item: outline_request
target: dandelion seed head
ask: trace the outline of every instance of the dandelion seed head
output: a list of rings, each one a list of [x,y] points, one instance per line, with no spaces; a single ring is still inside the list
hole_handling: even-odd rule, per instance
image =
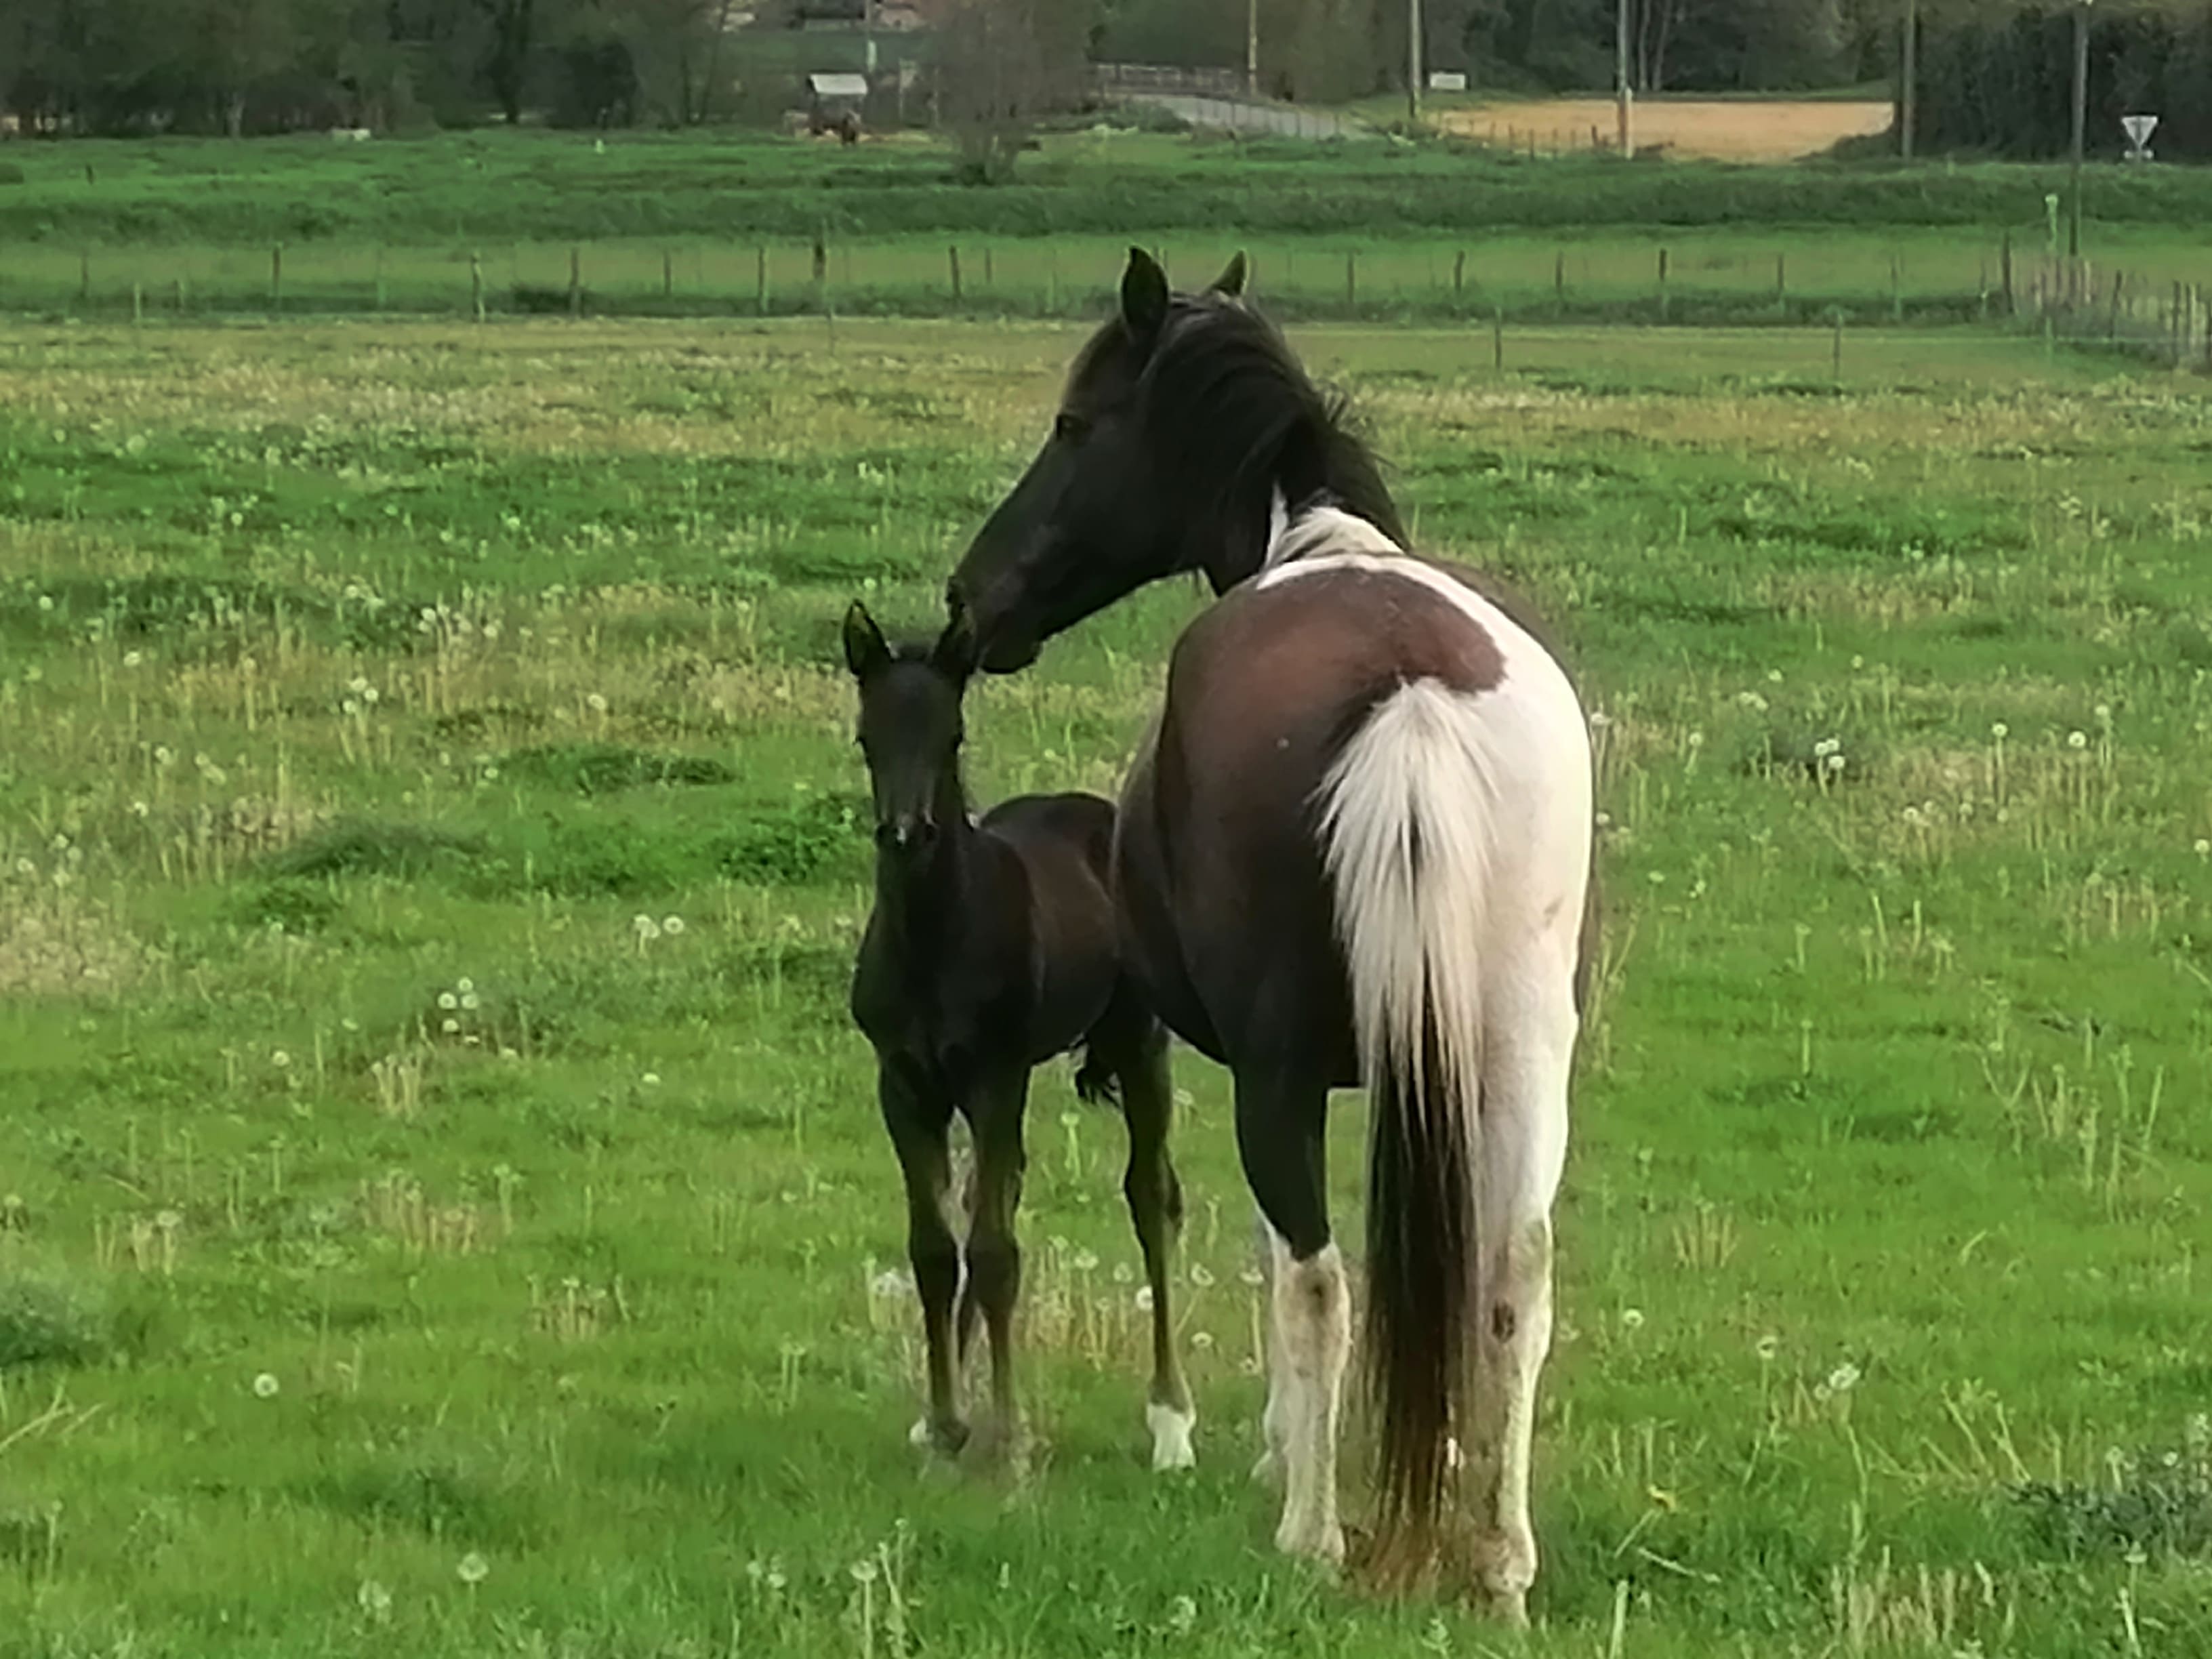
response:
[[[1641,1328],[1645,1322],[1645,1316],[1640,1310],[1632,1307],[1622,1310],[1619,1319],[1623,1328],[1632,1331]]]
[[[2008,735],[2008,726],[2004,721],[1993,722],[1990,731],[1992,738],[2001,742]]]
[[[1832,1370],[1826,1380],[1826,1385],[1832,1394],[1839,1395],[1848,1392],[1860,1381],[1862,1374],[1856,1364],[1846,1361]]]
[[[668,937],[680,936],[685,930],[686,924],[681,916],[671,915],[660,923],[661,932]]]
[[[489,1563],[480,1553],[471,1551],[462,1557],[456,1567],[457,1577],[465,1583],[473,1586],[483,1583],[489,1574]]]
[[[438,1006],[442,1010],[452,1012],[459,1006],[459,998],[455,992],[448,991],[441,994],[437,1000]]]
[[[274,1398],[279,1394],[281,1387],[279,1381],[274,1374],[262,1371],[254,1377],[252,1384],[252,1391],[258,1398],[264,1400]]]
[[[2070,731],[2066,740],[2069,749],[2079,750],[2086,748],[2087,741],[2086,733],[2079,729]]]

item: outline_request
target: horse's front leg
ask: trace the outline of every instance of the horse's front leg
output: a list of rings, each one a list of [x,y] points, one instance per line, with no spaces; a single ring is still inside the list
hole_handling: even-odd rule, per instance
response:
[[[1016,1229],[1025,1169],[1024,1128],[1030,1073],[1026,1065],[986,1076],[968,1106],[975,1147],[975,1197],[967,1251],[968,1279],[989,1339],[992,1421],[988,1443],[977,1449],[985,1456],[1018,1474],[1026,1452],[1016,1377],[1015,1322],[1022,1281],[1022,1257]]]
[[[909,1260],[922,1312],[927,1359],[928,1411],[914,1431],[915,1441],[948,1456],[958,1453],[969,1436],[961,1412],[953,1314],[962,1277],[960,1245],[947,1212],[951,1195],[948,1138],[951,1106],[895,1061],[879,1061],[878,1095],[884,1120],[900,1163],[907,1198]]]

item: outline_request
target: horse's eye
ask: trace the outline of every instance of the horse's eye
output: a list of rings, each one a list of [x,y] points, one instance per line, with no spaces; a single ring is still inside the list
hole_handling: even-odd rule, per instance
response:
[[[1056,416],[1054,426],[1054,436],[1058,441],[1072,444],[1081,442],[1090,431],[1090,423],[1080,416],[1070,412],[1062,411]]]

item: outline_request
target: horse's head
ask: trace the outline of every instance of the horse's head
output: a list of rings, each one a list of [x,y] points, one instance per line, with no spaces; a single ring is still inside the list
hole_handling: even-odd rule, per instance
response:
[[[875,814],[875,838],[879,848],[896,852],[926,849],[954,814],[965,811],[957,765],[963,733],[962,700],[975,665],[973,641],[963,621],[951,623],[933,646],[891,646],[863,605],[856,600],[848,610],[842,629],[845,657],[860,692],[857,738],[870,774]]]
[[[1196,314],[1235,305],[1244,284],[1246,264],[1240,253],[1203,295],[1174,296],[1160,264],[1141,249],[1133,249],[1122,279],[1116,314],[1101,326],[1075,360],[1048,437],[1018,483],[982,526],[947,586],[950,614],[971,623],[983,667],[1003,673],[1032,662],[1043,641],[1151,580],[1189,566],[1189,528],[1169,483],[1174,434],[1149,416],[1146,377],[1166,332]]]

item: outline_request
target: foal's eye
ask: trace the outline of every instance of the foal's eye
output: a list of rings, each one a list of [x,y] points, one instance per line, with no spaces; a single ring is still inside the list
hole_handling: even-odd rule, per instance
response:
[[[1072,444],[1080,442],[1089,434],[1090,423],[1081,416],[1064,410],[1056,416],[1053,428],[1054,438],[1060,441]]]

